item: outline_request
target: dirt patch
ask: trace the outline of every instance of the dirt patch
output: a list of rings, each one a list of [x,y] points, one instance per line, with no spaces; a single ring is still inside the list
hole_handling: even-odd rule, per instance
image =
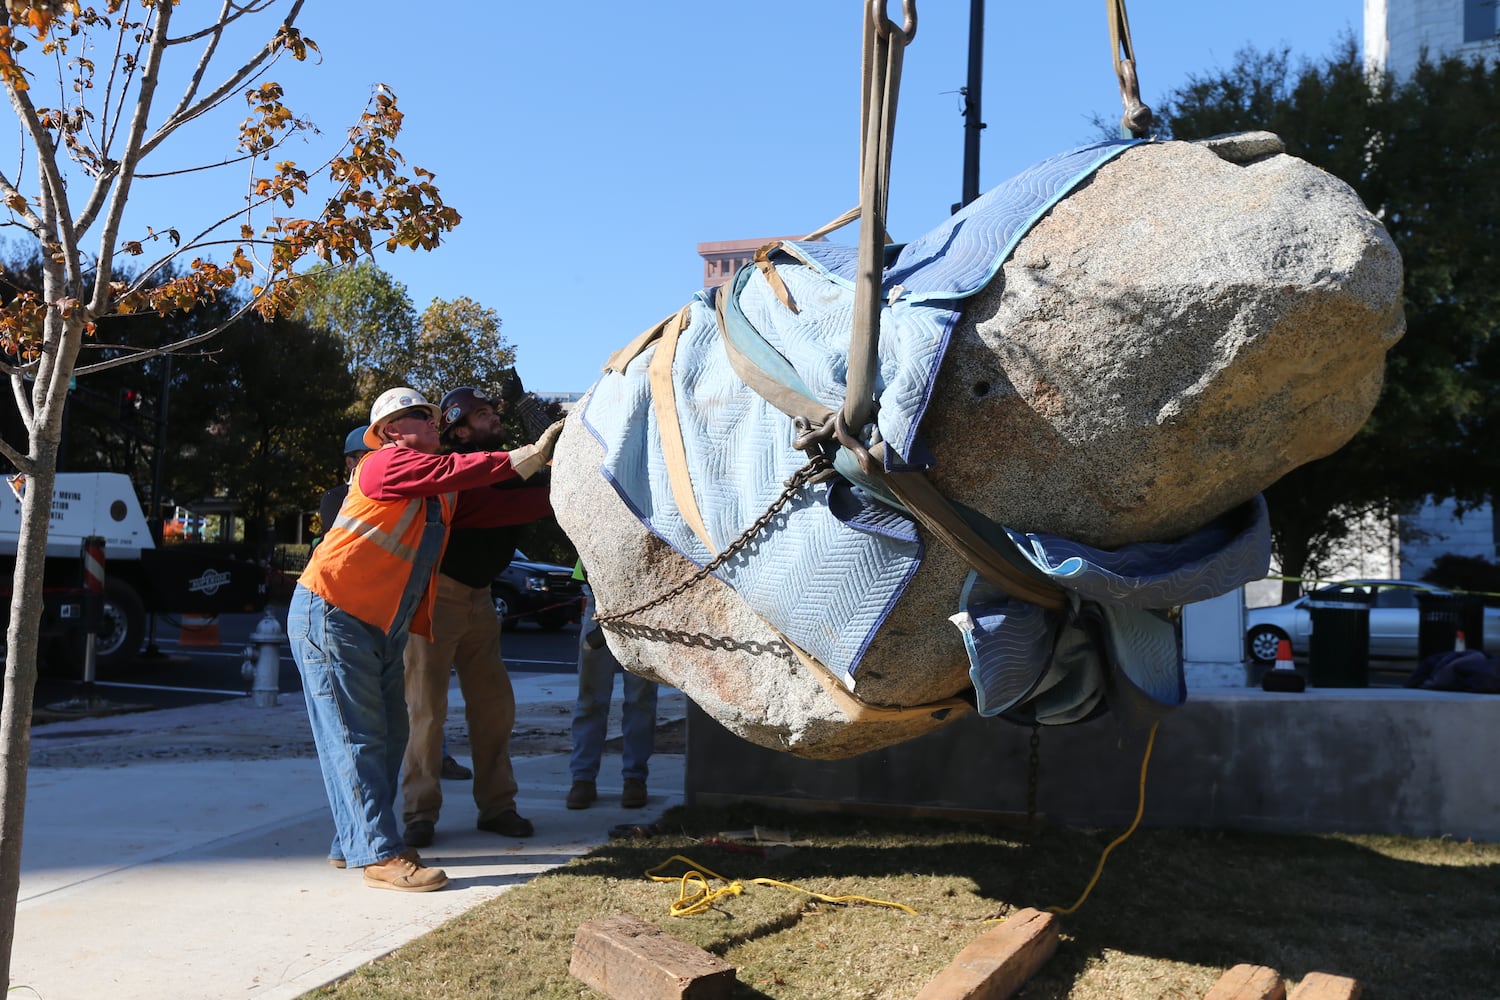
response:
[[[680,719],[659,724],[656,730],[654,748],[654,752],[666,754],[684,754],[686,749],[686,719]],[[623,747],[623,737],[619,737],[606,741],[605,750],[620,751]]]

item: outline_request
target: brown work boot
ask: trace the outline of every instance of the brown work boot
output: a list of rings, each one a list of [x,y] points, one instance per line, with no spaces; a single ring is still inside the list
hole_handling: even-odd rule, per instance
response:
[[[470,780],[474,777],[471,769],[461,764],[451,756],[445,755],[442,759],[440,769],[440,777],[444,780]]]
[[[623,782],[623,788],[620,803],[623,808],[642,808],[648,803],[648,793],[645,780],[626,778]]]
[[[448,884],[448,877],[443,870],[422,865],[416,851],[408,850],[383,862],[366,866],[363,870],[363,881],[369,887],[408,892],[423,892],[441,889]]]
[[[574,780],[566,797],[566,808],[571,809],[583,809],[588,807],[598,798],[595,781],[583,780]]]
[[[512,809],[490,819],[480,821],[476,824],[479,830],[517,838],[531,837],[535,831],[532,823]]]

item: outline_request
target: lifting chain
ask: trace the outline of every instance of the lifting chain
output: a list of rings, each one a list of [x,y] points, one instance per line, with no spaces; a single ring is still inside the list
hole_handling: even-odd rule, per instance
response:
[[[741,643],[732,639],[658,628],[625,621],[633,616],[673,600],[707,577],[745,547],[766,528],[781,510],[807,485],[823,481],[832,469],[831,461],[825,454],[815,454],[785,482],[783,490],[767,509],[728,546],[692,576],[669,591],[635,607],[623,611],[605,614],[596,612],[595,621],[599,626],[622,635],[649,638],[660,638],[706,648],[742,650],[757,655],[767,652],[779,656],[791,657],[791,650],[782,642],[762,643]]]
[[[1035,839],[1038,832],[1038,812],[1037,805],[1039,781],[1040,749],[1040,723],[1033,721],[1030,728],[1026,769],[1026,817],[1019,848],[1016,854],[1016,863],[1007,898],[1013,900],[1022,898],[1026,889],[1025,880],[1030,873],[1035,851]]]
[[[1037,800],[1039,781],[1039,772],[1040,724],[1033,721],[1029,741],[1029,752],[1027,766],[1027,792],[1026,797],[1027,819],[1027,832],[1028,838],[1035,833],[1037,826]]]

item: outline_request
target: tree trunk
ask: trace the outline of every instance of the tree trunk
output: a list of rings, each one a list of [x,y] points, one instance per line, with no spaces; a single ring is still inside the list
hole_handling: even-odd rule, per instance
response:
[[[1297,599],[1301,595],[1303,586],[1302,579],[1305,575],[1310,548],[1309,540],[1302,538],[1289,539],[1283,535],[1277,548],[1282,579],[1281,603],[1285,604]]]
[[[18,898],[30,744],[30,727],[37,668],[40,624],[43,608],[43,572],[55,476],[56,428],[51,439],[41,450],[32,473],[27,479],[23,501],[7,636],[8,644],[0,718],[0,981],[8,984]]]

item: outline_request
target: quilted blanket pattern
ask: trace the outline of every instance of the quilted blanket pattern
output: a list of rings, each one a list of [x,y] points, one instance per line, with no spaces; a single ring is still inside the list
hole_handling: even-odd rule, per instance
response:
[[[833,409],[841,406],[846,386],[846,356],[853,316],[854,248],[818,242],[785,243],[774,268],[796,308],[789,308],[760,271],[747,271],[731,286],[694,295],[670,365],[675,419],[686,455],[693,500],[711,544],[700,539],[674,498],[648,372],[661,345],[654,343],[594,385],[582,417],[606,453],[601,472],[638,518],[683,556],[702,567],[765,512],[807,457],[792,447],[792,420],[740,381],[730,364],[714,311],[714,296],[739,289],[735,303],[788,382]],[[1176,632],[1154,609],[1213,596],[1264,574],[1270,546],[1263,501],[1257,501],[1179,541],[1100,551],[1058,537],[1005,532],[1025,559],[1070,594],[1070,605],[1059,615],[1011,598],[971,576],[954,622],[962,630],[981,713],[1054,723],[1082,720],[1102,710],[1106,688],[1148,707],[1177,704],[1184,695]],[[923,548],[911,518],[841,479],[804,489],[745,550],[714,571],[760,616],[852,688],[860,660],[922,561]],[[884,275],[877,381],[879,431],[892,464],[926,460],[917,432],[964,301],[994,278],[1018,241],[1060,198],[1136,142],[1097,143],[1046,160],[979,199],[931,232],[899,249]]]

